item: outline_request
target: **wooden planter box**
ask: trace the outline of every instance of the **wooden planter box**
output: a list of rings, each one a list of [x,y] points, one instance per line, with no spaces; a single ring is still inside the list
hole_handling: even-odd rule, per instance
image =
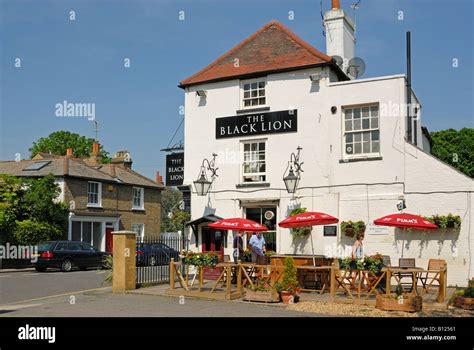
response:
[[[457,307],[462,308],[468,310],[474,310],[474,298],[467,298],[462,296],[458,296],[455,298],[454,305]]]
[[[377,295],[376,300],[376,308],[387,311],[396,311],[413,312],[417,312],[422,310],[422,300],[421,296],[405,295],[403,297],[403,304],[399,304],[398,300],[391,296],[383,295]]]
[[[279,294],[275,291],[254,291],[249,289],[245,289],[243,293],[243,295],[242,299],[244,300],[251,301],[264,302],[271,303],[275,303],[280,301]]]

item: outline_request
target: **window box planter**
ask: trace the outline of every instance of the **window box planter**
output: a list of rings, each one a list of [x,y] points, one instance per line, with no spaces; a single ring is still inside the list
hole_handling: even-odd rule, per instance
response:
[[[457,296],[454,301],[454,306],[465,309],[466,310],[474,310],[474,298],[469,297]]]
[[[404,294],[402,303],[401,304],[397,298],[396,300],[393,296],[381,295],[377,295],[376,300],[376,308],[387,311],[395,311],[414,312],[418,312],[422,310],[422,300],[421,296],[416,296],[408,294]]]
[[[243,295],[242,299],[248,301],[262,302],[269,303],[276,303],[280,301],[279,294],[275,290],[271,291],[256,291],[249,289],[245,289]]]

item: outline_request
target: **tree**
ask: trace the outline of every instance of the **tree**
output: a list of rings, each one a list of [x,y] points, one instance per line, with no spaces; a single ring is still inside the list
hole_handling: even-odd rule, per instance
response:
[[[33,143],[31,148],[29,150],[31,154],[30,157],[33,158],[38,152],[50,153],[58,155],[65,155],[67,148],[73,148],[73,156],[81,158],[85,158],[89,157],[95,139],[85,137],[78,134],[67,131],[57,131],[44,138],[43,137]],[[104,163],[110,163],[109,153],[104,150],[101,145],[100,154],[102,155]]]
[[[0,242],[3,244],[7,242],[14,244],[35,244],[42,240],[51,240],[58,239],[67,232],[67,228],[69,211],[67,205],[57,200],[60,191],[59,187],[55,182],[54,176],[50,175],[43,178],[35,179],[27,179],[19,178],[7,175],[0,175]]]
[[[431,137],[433,141],[432,154],[443,161],[469,176],[474,178],[474,152],[471,151],[474,149],[474,129],[470,128],[464,128],[460,130],[448,129],[430,133]]]
[[[184,224],[190,220],[190,214],[184,211],[179,208],[182,200],[182,194],[179,190],[172,188],[168,188],[162,192],[161,201],[162,208],[161,213],[161,232],[171,232],[182,231]]]

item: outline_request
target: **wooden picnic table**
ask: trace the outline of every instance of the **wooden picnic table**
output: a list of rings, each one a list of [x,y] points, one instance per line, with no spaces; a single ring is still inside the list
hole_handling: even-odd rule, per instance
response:
[[[353,300],[354,296],[352,291],[356,290],[355,294],[360,301],[360,299],[363,293],[367,293],[364,298],[367,299],[373,294],[380,294],[377,288],[385,276],[386,278],[387,271],[382,269],[380,272],[376,273],[370,270],[339,270],[341,273],[333,275],[334,281],[330,283],[336,283],[332,293],[334,297],[335,290],[342,287],[347,295]],[[356,286],[356,281],[359,284]]]
[[[400,279],[396,277],[400,274],[412,274],[412,290],[416,296],[418,295],[417,284],[419,279],[422,274],[427,273],[437,273],[441,274],[440,279],[439,291],[437,300],[441,303],[444,302],[445,297],[446,293],[446,278],[447,272],[445,268],[437,270],[433,270],[425,269],[417,267],[412,268],[390,267],[385,267],[381,269],[386,272],[386,294],[390,296],[391,288],[391,280],[393,276],[399,283]]]

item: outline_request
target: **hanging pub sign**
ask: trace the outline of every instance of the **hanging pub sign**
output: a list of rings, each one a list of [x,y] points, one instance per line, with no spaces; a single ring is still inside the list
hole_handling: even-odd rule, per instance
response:
[[[184,153],[176,153],[172,154],[168,154],[166,157],[166,186],[179,186],[183,184],[184,174]]]
[[[217,118],[216,121],[216,139],[224,138],[248,136],[280,133],[297,132],[297,110],[288,110],[286,111],[282,111],[251,114]]]

